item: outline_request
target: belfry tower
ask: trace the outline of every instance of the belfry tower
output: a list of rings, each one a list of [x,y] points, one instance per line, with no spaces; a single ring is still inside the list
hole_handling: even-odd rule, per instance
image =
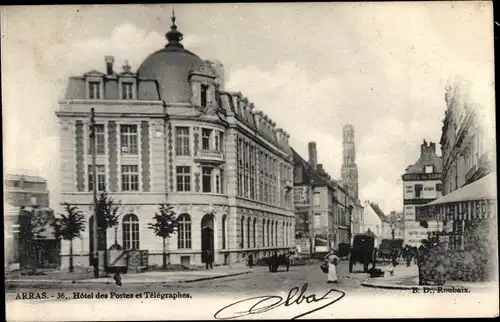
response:
[[[343,161],[341,169],[341,179],[343,184],[347,185],[349,190],[349,194],[358,199],[358,171],[355,156],[355,150],[354,127],[349,124],[343,126]]]

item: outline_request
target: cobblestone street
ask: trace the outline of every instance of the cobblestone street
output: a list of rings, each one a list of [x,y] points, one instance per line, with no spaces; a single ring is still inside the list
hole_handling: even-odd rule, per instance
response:
[[[235,302],[257,296],[278,296],[285,299],[293,287],[302,287],[307,281],[308,285],[305,296],[314,294],[318,299],[334,288],[335,294],[344,293],[340,301],[307,316],[308,318],[347,317],[367,318],[371,316],[390,316],[401,312],[403,306],[410,316],[441,316],[439,307],[432,303],[439,298],[457,307],[473,301],[479,305],[486,305],[491,294],[475,292],[466,296],[459,294],[415,294],[410,290],[396,290],[364,287],[359,284],[369,276],[356,270],[353,274],[348,274],[348,263],[344,261],[338,265],[339,284],[326,284],[327,277],[319,268],[320,263],[303,266],[293,266],[288,273],[281,268],[277,273],[270,273],[267,267],[255,267],[253,272],[246,275],[189,283],[124,284],[123,288],[112,284],[63,284],[50,287],[7,289],[7,317],[11,320],[51,320],[55,313],[61,319],[71,320],[78,309],[78,318],[88,318],[104,312],[112,312],[114,318],[120,320],[130,320],[135,318],[148,319],[188,319],[193,310],[197,310],[199,318],[212,319],[217,311]],[[308,304],[304,302],[300,305],[294,305],[288,308],[282,307],[246,317],[258,319],[291,318],[310,310],[315,304]],[[166,299],[147,299],[143,297],[137,300],[137,295],[146,292],[164,294],[188,294],[188,298]],[[16,300],[16,296],[24,292],[45,292],[49,299]],[[73,300],[74,292],[93,294],[108,294],[107,300],[90,299],[86,300]],[[43,315],[35,317],[25,315],[34,308]],[[63,293],[65,299],[57,299]],[[389,307],[382,303],[392,303]],[[175,310],[170,309],[175,305]]]

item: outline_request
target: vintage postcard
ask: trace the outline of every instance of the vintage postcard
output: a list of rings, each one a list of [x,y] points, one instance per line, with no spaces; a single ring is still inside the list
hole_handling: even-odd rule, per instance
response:
[[[494,23],[492,1],[437,1],[433,2],[292,3],[9,6],[1,8],[1,63],[4,165],[4,255],[7,321],[75,321],[383,318],[492,317],[499,314],[494,61]]]

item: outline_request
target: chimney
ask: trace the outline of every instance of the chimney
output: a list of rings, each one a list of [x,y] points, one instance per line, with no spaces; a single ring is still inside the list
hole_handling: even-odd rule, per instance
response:
[[[427,142],[424,138],[423,143],[421,146],[421,154],[424,154],[427,150]]]
[[[107,66],[106,71],[107,71],[106,74],[108,75],[112,75],[114,74],[113,69],[114,57],[112,56],[105,56],[106,68]]]
[[[436,144],[433,142],[431,142],[429,146],[430,150],[430,152],[431,152],[435,153],[436,151]]]
[[[123,67],[123,72],[126,73],[130,73],[131,69],[131,68],[128,61],[125,61],[125,63]]]
[[[316,170],[317,166],[317,156],[316,143],[314,142],[309,142],[308,146],[309,150],[309,163],[314,170]]]

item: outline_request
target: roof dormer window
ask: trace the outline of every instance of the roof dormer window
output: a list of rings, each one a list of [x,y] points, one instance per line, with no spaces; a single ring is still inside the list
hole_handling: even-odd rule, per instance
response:
[[[123,82],[121,85],[122,95],[122,99],[125,100],[132,100],[134,99],[133,90],[133,83],[131,82]]]
[[[425,168],[425,173],[433,173],[434,171],[434,166],[432,165],[426,165]]]
[[[209,86],[204,84],[202,84],[201,87],[201,102],[200,102],[202,107],[206,107],[207,105],[207,98],[208,90]]]
[[[102,98],[101,89],[101,82],[95,81],[90,81],[89,84],[89,99],[100,99]]]

